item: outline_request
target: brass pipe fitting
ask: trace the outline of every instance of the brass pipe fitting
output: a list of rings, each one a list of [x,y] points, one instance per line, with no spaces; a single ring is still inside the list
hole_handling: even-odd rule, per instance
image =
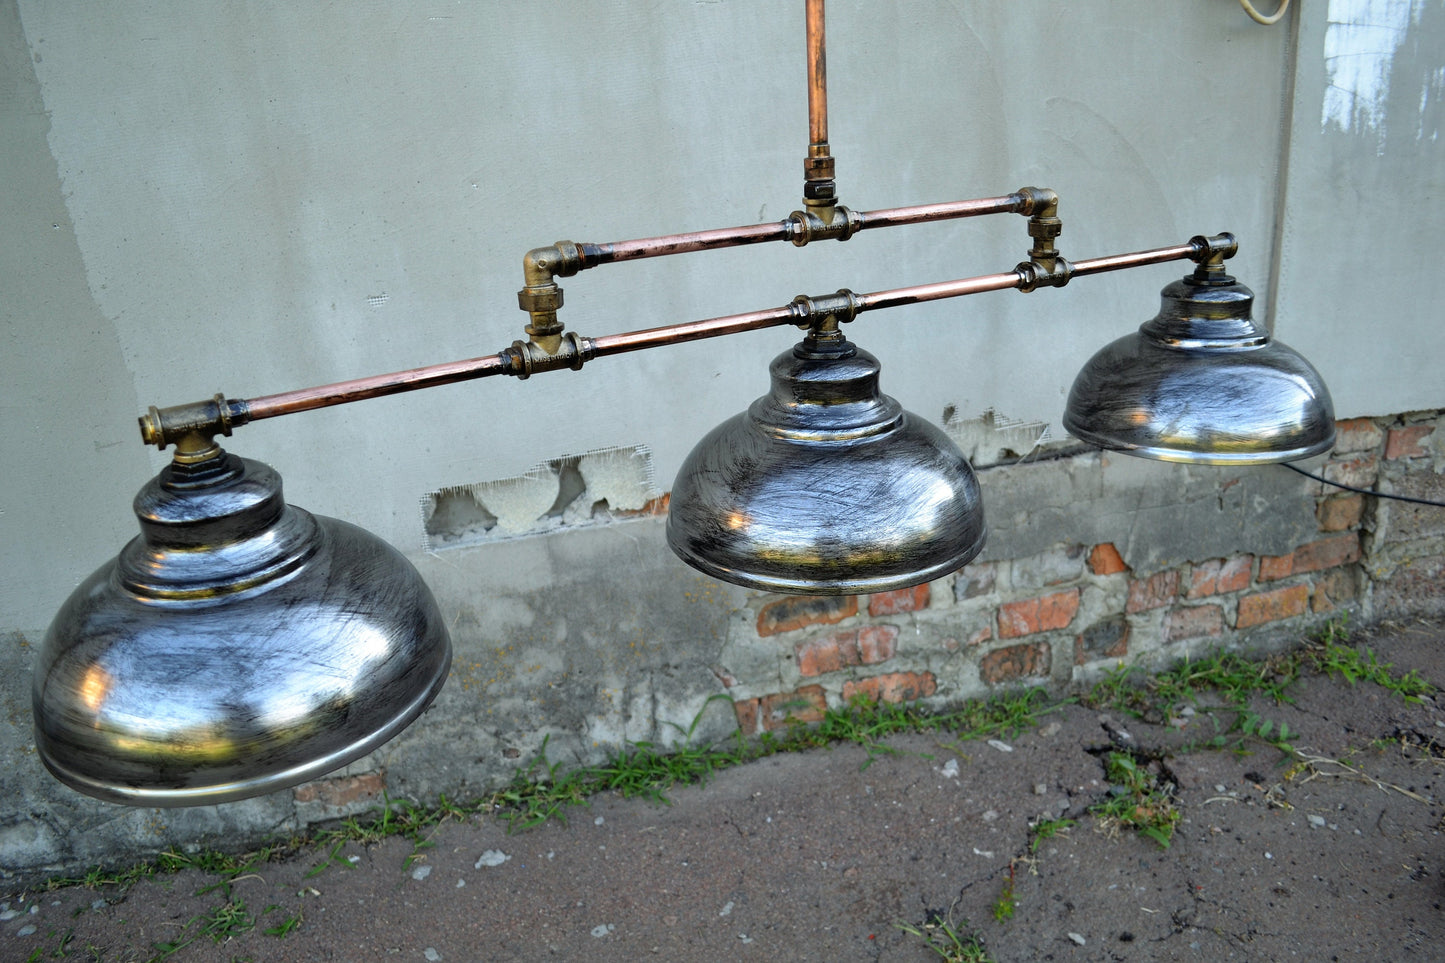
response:
[[[530,323],[524,328],[531,341],[548,354],[561,350],[561,334],[566,326],[556,317],[564,302],[562,288],[555,283],[555,277],[570,277],[586,267],[580,246],[570,241],[560,241],[549,247],[532,249],[524,257],[524,271],[525,287],[518,292],[518,306],[529,315]]]
[[[1046,273],[1053,274],[1053,264],[1059,257],[1053,241],[1062,233],[1062,222],[1057,216],[1059,197],[1054,190],[1026,187],[1017,192],[1023,199],[1020,212],[1029,216],[1028,234],[1034,240],[1029,252],[1030,261],[1045,269]]]
[[[163,450],[172,444],[177,447],[176,457],[177,461],[196,461],[210,456],[209,449],[216,447],[211,439],[218,435],[231,436],[233,428],[246,424],[250,419],[246,401],[229,401],[219,392],[209,400],[164,408],[150,406],[147,413],[138,419],[143,442]]]
[[[1224,268],[1224,261],[1237,253],[1238,247],[1237,240],[1233,234],[1226,232],[1208,237],[1202,235],[1191,238],[1190,243],[1197,252],[1190,256],[1199,263],[1193,275],[1196,280],[1203,281],[1218,280],[1225,284],[1233,282],[1223,280],[1229,277]]]
[[[596,356],[595,349],[590,339],[584,338],[575,332],[568,332],[557,337],[558,345],[555,350],[547,350],[535,341],[514,341],[512,346],[499,353],[505,367],[505,373],[511,374],[524,381],[535,373],[568,368],[579,371],[585,362]]]
[[[1018,290],[1024,293],[1029,293],[1041,287],[1062,287],[1068,284],[1074,273],[1073,265],[1066,259],[1056,254],[1046,259],[1023,262],[1016,266],[1015,271],[1019,277]]]
[[[791,212],[787,222],[789,230],[788,237],[792,244],[801,247],[813,241],[830,239],[847,240],[862,227],[862,216],[840,204]]]
[[[790,303],[799,316],[796,326],[809,329],[809,337],[822,336],[838,333],[841,324],[852,322],[861,310],[861,301],[850,289],[842,288],[832,295],[813,297],[802,295],[795,297]]]

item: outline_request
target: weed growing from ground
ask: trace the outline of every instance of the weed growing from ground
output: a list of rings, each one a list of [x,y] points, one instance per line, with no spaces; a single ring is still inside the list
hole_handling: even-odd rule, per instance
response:
[[[897,928],[904,932],[922,939],[925,945],[936,953],[947,963],[995,963],[978,936],[970,932],[966,922],[961,926],[961,931],[948,920],[933,918],[916,927],[905,923],[896,923]]]
[[[1060,818],[1056,819],[1041,819],[1030,826],[1030,834],[1029,851],[1030,855],[1036,854],[1044,841],[1055,836],[1066,834],[1076,823],[1073,819]]]
[[[1168,848],[1180,816],[1168,789],[1148,767],[1141,767],[1133,756],[1124,752],[1114,751],[1107,754],[1105,762],[1106,775],[1111,785],[1109,798],[1090,807],[1089,811],[1099,820],[1101,828],[1109,831],[1121,826],[1132,829],[1156,842],[1163,848]]]
[[[1009,864],[1006,876],[999,896],[995,901],[992,910],[995,921],[1001,923],[1008,921],[1014,916],[1017,904],[1015,890],[1015,863],[1011,860]]]

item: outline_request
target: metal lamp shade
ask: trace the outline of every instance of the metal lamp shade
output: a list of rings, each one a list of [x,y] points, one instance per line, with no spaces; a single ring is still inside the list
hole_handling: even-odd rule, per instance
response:
[[[1268,335],[1251,317],[1253,293],[1227,275],[1196,274],[1164,287],[1160,313],[1133,334],[1112,342],[1093,356],[1074,381],[1064,416],[1064,428],[1081,440],[1105,448],[1164,461],[1225,465],[1248,465],[1290,461],[1328,452],[1334,444],[1334,415],[1330,395],[1318,372],[1298,353]]]
[[[450,640],[436,603],[414,567],[396,550],[360,528],[285,505],[279,475],[263,464],[222,453],[199,466],[169,465],[141,491],[134,502],[142,534],[82,584],[67,601],[48,630],[35,669],[33,696],[36,741],[41,759],[58,779],[80,791],[111,802],[160,807],[211,804],[263,794],[306,781],[358,758],[399,733],[427,707],[449,674]]]
[[[772,391],[705,436],[686,459],[673,486],[667,525],[667,543],[686,563],[718,579],[775,592],[810,594],[858,594],[906,587],[943,576],[970,561],[983,547],[985,529],[978,483],[968,461],[946,435],[880,392],[878,359],[843,340],[821,345],[810,338],[771,362]]]

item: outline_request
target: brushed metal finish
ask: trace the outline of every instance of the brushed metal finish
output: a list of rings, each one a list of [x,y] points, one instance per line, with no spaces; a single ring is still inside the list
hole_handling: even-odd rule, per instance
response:
[[[1335,430],[1332,400],[1320,374],[1298,353],[1272,337],[1251,319],[1253,292],[1227,275],[1204,276],[1202,271],[1164,287],[1160,313],[1137,331],[1104,347],[1085,365],[1074,382],[1063,418],[1064,428],[1081,440],[1108,449],[1164,461],[1224,465],[1254,465],[1296,460],[1327,452],[1333,447]]]
[[[672,490],[667,528],[667,543],[685,562],[718,579],[776,592],[810,594],[870,593],[914,585],[953,572],[977,555],[984,543],[985,528],[978,482],[966,458],[942,431],[907,411],[879,390],[878,359],[841,339],[835,346],[811,349],[807,340],[771,363],[772,391],[704,437],[685,460]]]
[[[168,807],[217,803],[279,790],[345,765],[395,736],[425,709],[448,676],[451,656],[449,636],[435,601],[413,566],[394,548],[358,527],[285,504],[279,475],[263,464],[223,453],[199,466],[171,465],[144,487],[134,502],[142,533],[72,593],[47,632],[35,668],[33,699],[36,744],[43,762],[63,783],[92,796],[129,805]]]

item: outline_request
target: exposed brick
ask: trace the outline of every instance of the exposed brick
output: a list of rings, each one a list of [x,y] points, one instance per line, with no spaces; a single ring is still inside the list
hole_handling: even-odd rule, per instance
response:
[[[1289,576],[1293,571],[1294,555],[1290,554],[1281,556],[1261,556],[1258,577],[1260,582],[1275,580]]]
[[[879,663],[894,656],[899,629],[890,625],[875,625],[857,629],[834,632],[799,644],[794,648],[798,667],[802,676],[816,676],[851,666]]]
[[[989,593],[994,589],[996,581],[996,565],[992,563],[971,564],[957,574],[954,584],[954,593],[956,601],[962,601]]]
[[[1129,634],[1129,625],[1121,614],[1099,622],[1086,629],[1075,639],[1075,664],[1080,665],[1102,658],[1121,658],[1127,654],[1127,645]]]
[[[760,719],[765,729],[772,730],[783,727],[791,720],[802,723],[822,721],[826,707],[826,699],[822,685],[811,685],[801,687],[793,692],[765,696],[760,701]]]
[[[1323,477],[1334,483],[1368,489],[1374,485],[1378,474],[1378,457],[1371,454],[1350,459],[1329,461],[1324,467]]]
[[[1311,542],[1295,550],[1293,566],[1295,573],[1301,573],[1321,570],[1355,562],[1360,558],[1360,545],[1358,533],[1350,532]]]
[[[1048,642],[1036,642],[998,649],[985,655],[980,661],[979,676],[986,684],[995,685],[1027,677],[1043,677],[1049,674],[1051,667],[1051,651]]]
[[[1388,460],[1406,458],[1426,457],[1430,452],[1419,443],[1434,430],[1434,426],[1427,424],[1417,424],[1389,431],[1384,457]]]
[[[1317,507],[1317,516],[1320,530],[1326,532],[1339,532],[1353,528],[1359,524],[1363,513],[1364,497],[1359,494],[1346,494],[1323,499]]]
[[[1096,575],[1108,575],[1126,571],[1127,567],[1117,549],[1113,543],[1102,543],[1094,546],[1088,558],[1088,564],[1091,572]]]
[[[387,787],[384,770],[355,776],[343,777],[314,781],[297,786],[294,790],[294,798],[297,803],[319,802],[329,807],[341,807],[357,802],[381,797]]]
[[[1336,422],[1336,440],[1334,452],[1340,454],[1363,452],[1374,452],[1384,438],[1384,431],[1369,418],[1357,418]]]
[[[1192,600],[1212,595],[1229,593],[1242,590],[1248,586],[1252,569],[1253,556],[1241,555],[1225,559],[1216,559],[1194,565],[1191,574],[1190,584],[1185,597]]]
[[[1319,613],[1331,611],[1339,605],[1357,598],[1359,591],[1359,579],[1358,570],[1353,568],[1336,568],[1316,579],[1312,602],[1313,611]]]
[[[1217,605],[1200,606],[1176,608],[1168,614],[1165,625],[1165,642],[1171,642],[1182,639],[1221,635],[1224,627],[1224,616],[1222,608]]]
[[[1003,604],[999,609],[998,624],[1000,638],[1013,638],[1044,631],[1067,628],[1079,608],[1079,590],[1075,588],[1041,597]]]
[[[868,606],[870,616],[879,616],[906,613],[927,608],[930,601],[930,585],[926,583],[909,588],[896,590],[870,596]]]
[[[743,700],[734,700],[733,705],[739,729],[743,735],[752,735],[758,731],[760,699],[754,698]]]
[[[1020,592],[1071,582],[1082,576],[1085,563],[1085,547],[1076,543],[1055,546],[1035,555],[1012,559],[1012,586]]]
[[[1309,600],[1309,586],[1299,584],[1240,598],[1236,627],[1242,629],[1303,614],[1307,608]]]
[[[1144,579],[1131,580],[1128,587],[1127,612],[1134,613],[1170,605],[1179,594],[1180,573],[1175,569],[1158,572]]]
[[[992,639],[993,635],[993,631],[991,626],[985,626],[974,633],[968,640],[967,644],[970,646],[976,646]]]
[[[759,614],[757,625],[758,636],[768,636],[799,629],[812,625],[833,624],[858,613],[857,596],[791,596],[766,604]]]
[[[872,702],[908,702],[917,700],[934,694],[937,688],[935,675],[927,671],[919,673],[911,672],[892,673],[845,683],[841,694],[846,702],[860,696]]]

